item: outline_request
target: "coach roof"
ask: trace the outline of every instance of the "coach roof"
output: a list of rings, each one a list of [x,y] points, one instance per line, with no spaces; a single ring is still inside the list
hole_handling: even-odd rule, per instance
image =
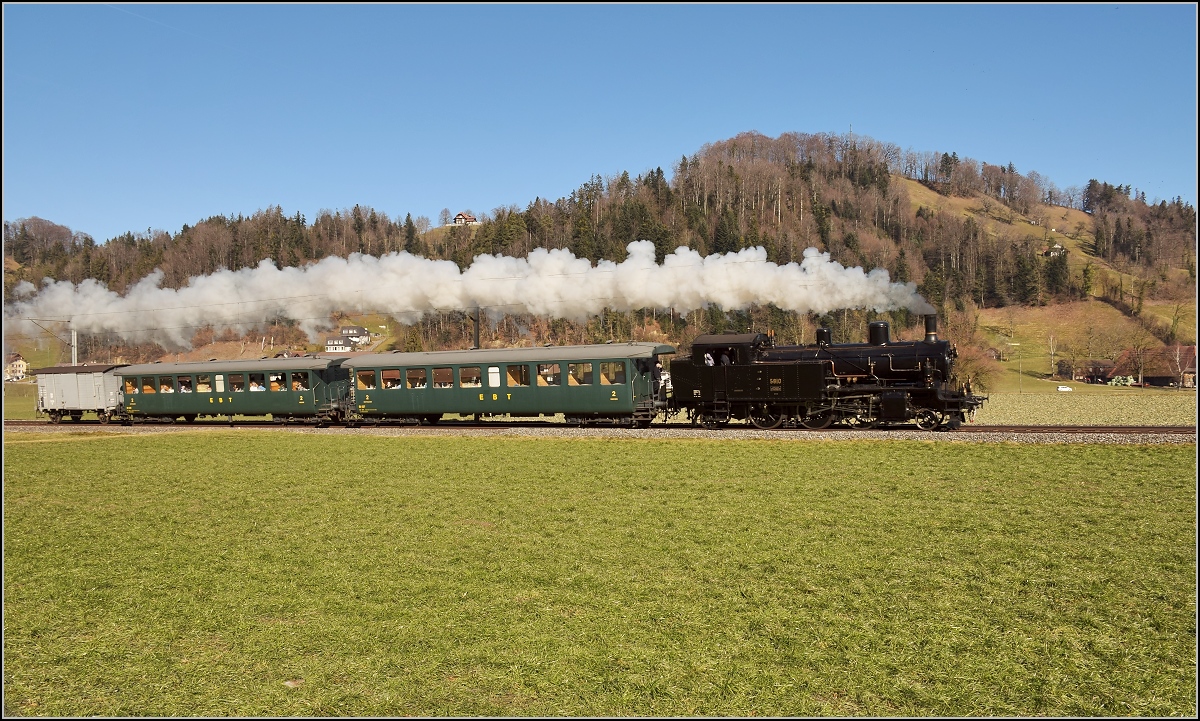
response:
[[[672,346],[663,344],[640,342],[567,346],[527,347],[403,353],[398,352],[362,355],[348,359],[346,365],[356,367],[371,367],[405,365],[423,366],[427,365],[448,364],[535,362],[647,358],[663,354],[674,354],[677,350]]]
[[[338,365],[346,359],[340,358],[294,357],[290,358],[252,359],[197,362],[167,363],[152,363],[126,366],[118,372],[123,376],[179,373],[184,374],[220,372],[244,372],[274,370],[284,371],[303,370],[321,370]]]

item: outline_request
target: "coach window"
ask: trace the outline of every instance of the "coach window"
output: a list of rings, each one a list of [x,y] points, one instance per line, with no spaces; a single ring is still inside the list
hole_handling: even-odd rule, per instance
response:
[[[466,387],[474,388],[482,386],[482,379],[480,367],[462,367],[459,371],[459,377],[460,387],[468,388]]]
[[[593,365],[590,361],[585,363],[573,363],[569,364],[568,384],[572,386],[585,385],[589,385],[593,384]]]
[[[245,392],[245,378],[244,374],[230,374],[229,379],[230,390],[233,392]]]
[[[251,373],[249,376],[250,385],[249,386],[249,391],[253,392],[258,391],[266,391],[265,382],[265,375],[261,373]]]
[[[401,373],[399,369],[393,368],[391,369],[384,369],[381,371],[382,385],[383,389],[400,389],[402,386]]]
[[[280,372],[269,372],[269,391],[286,391],[288,390],[286,373]]]
[[[493,388],[497,388],[501,386],[500,373],[500,368],[497,366],[493,367],[488,367],[488,387]]]
[[[225,374],[217,374],[214,377],[215,387],[216,393],[224,393],[226,388],[225,383]]]
[[[626,382],[625,362],[605,362],[601,364],[601,385],[624,385]]]
[[[537,369],[537,382],[538,386],[556,386],[561,385],[561,373],[560,364],[556,363],[550,364],[538,364]]]
[[[423,389],[427,387],[427,376],[425,368],[411,368],[406,371],[406,384],[408,389]]]
[[[308,375],[310,375],[305,371],[303,372],[293,372],[291,375],[291,389],[294,391],[307,391],[310,387]]]
[[[207,374],[198,374],[196,377],[196,392],[201,393],[208,393],[212,392],[210,376]]]
[[[138,394],[138,382],[136,377],[134,378],[125,378],[124,383],[124,389],[126,394]]]
[[[376,388],[376,372],[373,370],[361,370],[356,372],[357,384],[357,390],[371,390]]]
[[[158,384],[159,392],[164,393],[175,393],[174,384],[174,379],[170,376],[163,376],[158,378]]]
[[[152,377],[144,377],[141,379],[142,391],[143,394],[151,394],[156,393],[155,379]]]
[[[433,374],[434,388],[453,388],[453,372],[451,367],[442,367],[440,368],[433,368]]]
[[[177,377],[177,384],[178,392],[183,393],[191,393],[193,389],[192,378],[189,376],[182,375]]]
[[[529,366],[525,365],[508,365],[506,368],[506,375],[507,379],[506,383],[508,387],[526,387],[530,385],[529,372]]]

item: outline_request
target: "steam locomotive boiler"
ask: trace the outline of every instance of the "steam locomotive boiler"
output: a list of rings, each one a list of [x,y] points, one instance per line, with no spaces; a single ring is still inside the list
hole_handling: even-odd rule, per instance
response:
[[[829,328],[819,328],[815,345],[775,346],[772,334],[746,334],[701,335],[693,341],[691,356],[673,361],[670,367],[673,395],[668,404],[670,413],[686,413],[693,422],[712,428],[736,420],[748,420],[763,430],[794,424],[811,429],[827,428],[835,422],[861,429],[909,423],[922,430],[955,429],[987,399],[972,393],[969,382],[957,388],[953,373],[956,348],[938,337],[936,315],[925,316],[925,338],[919,341],[891,341],[888,322],[870,322],[867,343],[833,344]]]

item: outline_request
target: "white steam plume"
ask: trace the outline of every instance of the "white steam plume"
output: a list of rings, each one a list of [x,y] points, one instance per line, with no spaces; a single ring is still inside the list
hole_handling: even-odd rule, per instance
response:
[[[181,289],[160,288],[163,274],[158,269],[119,295],[93,279],[77,284],[46,279],[40,290],[25,281],[15,289],[17,300],[5,308],[5,325],[20,323],[28,333],[37,329],[25,319],[67,321],[80,332],[117,332],[130,339],[186,347],[195,330],[206,325],[243,332],[274,318],[293,319],[311,338],[330,325],[331,312],[360,310],[386,313],[405,325],[417,322],[424,314],[480,308],[495,321],[505,314],[531,314],[582,321],[606,308],[621,311],[645,308],[685,312],[714,305],[726,311],[770,303],[787,310],[822,313],[843,308],[871,309],[878,312],[906,308],[923,315],[935,312],[910,283],[891,283],[887,269],[845,268],[814,248],[805,250],[803,262],[781,265],[769,262],[762,247],[704,257],[682,246],[657,265],[653,243],[637,240],[628,245],[628,258],[622,262],[601,261],[594,265],[564,249],[535,249],[527,258],[481,255],[463,272],[452,261],[432,260],[402,252],[377,257],[353,253],[349,258],[329,257],[302,267],[277,269],[269,259],[255,267],[194,277]]]

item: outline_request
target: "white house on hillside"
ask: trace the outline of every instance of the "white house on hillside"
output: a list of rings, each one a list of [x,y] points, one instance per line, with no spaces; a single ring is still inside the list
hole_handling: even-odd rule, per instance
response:
[[[325,352],[350,352],[354,350],[355,346],[348,338],[340,336],[331,336],[326,339],[325,348]]]

